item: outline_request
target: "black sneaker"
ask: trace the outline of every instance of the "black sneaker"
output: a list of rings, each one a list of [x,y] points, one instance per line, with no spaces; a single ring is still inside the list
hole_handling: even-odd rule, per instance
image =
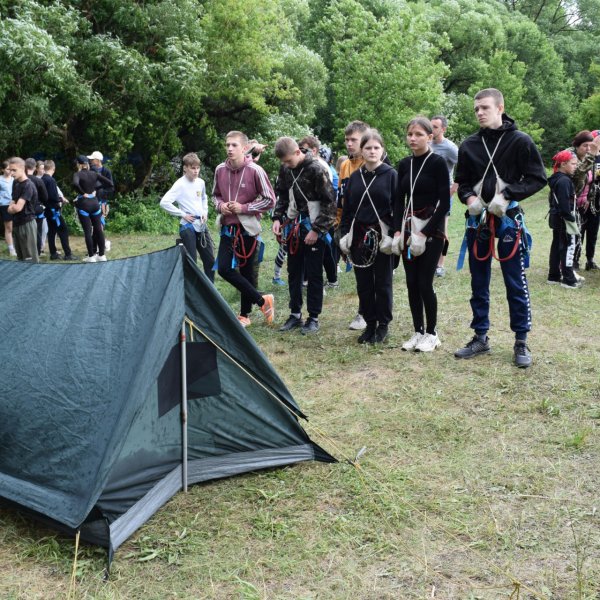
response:
[[[319,331],[319,324],[318,320],[311,317],[309,317],[305,322],[300,332],[304,335],[316,333]]]
[[[532,356],[530,351],[525,341],[516,341],[514,347],[514,361],[515,365],[519,368],[528,368],[532,363]]]
[[[50,260],[60,260],[61,258],[60,254],[56,253],[54,253],[50,255]]]
[[[68,261],[78,261],[79,259],[79,258],[71,254],[67,255],[66,255],[63,260]]]
[[[291,314],[286,321],[279,329],[280,332],[286,332],[303,326],[304,324],[302,319]]]
[[[489,338],[486,335],[485,341],[481,341],[476,334],[466,345],[466,346],[454,352],[454,357],[462,359],[467,359],[490,352]]]
[[[592,260],[588,260],[586,263],[585,268],[586,271],[597,270],[599,270],[600,269],[596,263]]]
[[[357,339],[358,344],[371,344],[375,343],[376,328],[375,324],[368,323],[365,329],[361,335]]]
[[[381,343],[385,342],[388,336],[388,325],[386,324],[387,325],[379,324],[376,330],[374,339],[375,343]]]

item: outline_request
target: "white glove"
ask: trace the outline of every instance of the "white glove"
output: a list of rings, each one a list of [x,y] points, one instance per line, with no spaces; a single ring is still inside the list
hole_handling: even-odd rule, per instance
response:
[[[404,234],[403,231],[400,235],[396,236],[393,238],[392,247],[392,251],[394,255],[400,256],[403,250],[404,246],[403,241]]]
[[[425,250],[427,238],[423,235],[411,235],[410,242],[410,252],[412,257],[417,257],[423,254]]]
[[[504,216],[509,205],[509,201],[505,199],[503,195],[499,193],[494,196],[492,200],[489,204],[487,208],[488,212],[500,218]]]
[[[480,198],[478,197],[477,196],[476,200],[467,207],[469,214],[473,216],[479,216],[483,212],[484,206]]]
[[[392,249],[393,243],[393,239],[388,235],[383,235],[381,241],[379,245],[379,251],[384,254],[391,255],[393,251]]]
[[[349,255],[350,251],[351,241],[352,243],[351,234],[349,233],[345,235],[339,240],[339,247],[342,253],[346,255]]]
[[[567,234],[570,235],[579,236],[580,232],[576,222],[572,221],[569,221],[565,220],[565,225]]]

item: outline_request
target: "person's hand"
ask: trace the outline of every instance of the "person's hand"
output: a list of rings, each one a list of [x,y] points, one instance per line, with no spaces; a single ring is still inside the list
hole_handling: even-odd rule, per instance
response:
[[[189,214],[185,214],[183,217],[184,220],[189,223],[193,223],[195,221],[195,217],[193,215]]]
[[[467,198],[466,203],[467,207],[471,206],[471,205],[479,200],[478,196],[474,195]]]
[[[228,207],[232,214],[240,214],[242,211],[242,205],[239,203],[234,201],[228,203]]]
[[[596,155],[600,154],[600,135],[599,135],[594,138],[594,139],[591,144],[591,148],[590,150],[591,154]]]
[[[394,234],[394,236],[395,238],[400,236],[401,235],[401,231],[396,231]]]
[[[70,203],[66,198],[62,197],[61,198],[61,202],[65,204],[70,204]]]
[[[273,223],[272,227],[272,231],[276,237],[280,235],[281,227],[281,223],[277,220],[276,219]]]
[[[307,233],[307,234],[304,240],[305,244],[310,245],[314,245],[318,239],[318,235],[316,231],[312,230]]]
[[[453,183],[450,188],[450,196],[451,196],[455,194],[459,186],[458,187],[458,183]]]
[[[232,212],[229,207],[229,204],[224,202],[220,205],[220,211],[222,215],[230,215],[233,213]]]

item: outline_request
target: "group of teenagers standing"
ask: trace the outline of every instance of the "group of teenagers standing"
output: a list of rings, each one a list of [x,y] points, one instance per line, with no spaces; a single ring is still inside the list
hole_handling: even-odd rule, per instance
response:
[[[62,213],[63,206],[70,203],[60,189],[54,178],[56,167],[53,160],[40,161],[30,158],[13,157],[3,162],[3,171],[0,177],[0,210],[4,226],[5,237],[10,255],[24,261],[38,263],[47,239],[50,260],[78,261],[71,251],[68,228]],[[88,253],[83,262],[106,262],[105,250],[110,248],[109,242],[105,243],[104,232],[104,220],[109,210],[108,201],[114,191],[114,184],[111,171],[102,165],[103,155],[96,150],[91,156],[80,155],[77,159],[77,171],[73,177],[73,185],[78,195],[73,203],[83,229]],[[56,244],[57,235],[62,246],[63,256],[59,253]]]
[[[214,281],[214,270],[241,292],[240,323],[248,327],[253,306],[257,304],[269,324],[274,320],[274,297],[257,291],[258,264],[262,250],[260,218],[271,212],[272,230],[287,252],[290,314],[279,331],[301,330],[304,335],[318,332],[323,300],[323,263],[335,243],[355,272],[360,318],[364,321],[358,343],[377,344],[386,341],[392,317],[392,274],[402,257],[414,332],[401,348],[406,351],[431,352],[441,344],[437,328],[437,301],[433,285],[435,274],[443,275],[443,256],[447,247],[447,221],[452,193],[457,189],[460,201],[467,206],[467,229],[465,240],[471,274],[472,340],[454,353],[457,359],[468,359],[489,352],[489,319],[491,263],[493,256],[500,261],[509,305],[510,325],[515,335],[514,362],[517,367],[526,368],[533,362],[526,338],[531,326],[531,306],[525,269],[528,256],[527,236],[520,202],[546,186],[545,168],[535,144],[505,113],[502,92],[491,87],[476,93],[473,105],[480,129],[461,144],[455,161],[452,148],[438,154],[432,151],[437,128],[444,131],[445,119],[416,117],[407,125],[406,139],[412,153],[393,168],[389,163],[381,133],[355,120],[344,130],[349,158],[341,164],[337,195],[327,166],[289,136],[277,139],[274,150],[281,166],[274,188],[253,154],[253,146],[242,132],[232,131],[226,137],[227,160],[216,168],[212,194],[218,215],[219,245],[215,262],[213,244],[207,226],[208,204],[204,182],[198,176],[201,162],[194,153],[184,156],[184,174],[161,200],[161,207],[179,218],[182,243],[194,261],[199,252],[207,276]],[[303,283],[307,282],[307,319],[302,317]],[[456,161],[454,184],[450,173]]]
[[[595,250],[600,224],[600,136],[598,131],[583,130],[576,135],[570,148],[558,152],[553,158],[553,173],[548,182],[550,187],[549,202],[549,224],[553,233],[549,259],[548,284],[559,284],[568,289],[578,289],[585,279],[575,271],[580,268],[581,254],[585,248],[585,262],[584,267],[586,271],[598,271],[600,267],[594,262]]]

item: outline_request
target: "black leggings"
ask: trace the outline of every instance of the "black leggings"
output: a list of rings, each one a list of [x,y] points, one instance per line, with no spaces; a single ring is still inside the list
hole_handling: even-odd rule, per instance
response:
[[[105,238],[101,219],[100,204],[97,198],[88,198],[82,197],[77,201],[76,205],[79,218],[84,231],[85,241],[89,258],[94,256],[94,251],[97,246],[100,257],[105,254]],[[82,215],[82,211],[86,213]]]
[[[436,334],[437,321],[437,298],[433,286],[435,272],[444,244],[444,239],[433,237],[428,240],[423,254],[409,261],[403,254],[403,262],[406,275],[406,282],[410,307],[415,331],[422,333]],[[424,329],[424,317],[423,312],[425,312],[427,327]]]

